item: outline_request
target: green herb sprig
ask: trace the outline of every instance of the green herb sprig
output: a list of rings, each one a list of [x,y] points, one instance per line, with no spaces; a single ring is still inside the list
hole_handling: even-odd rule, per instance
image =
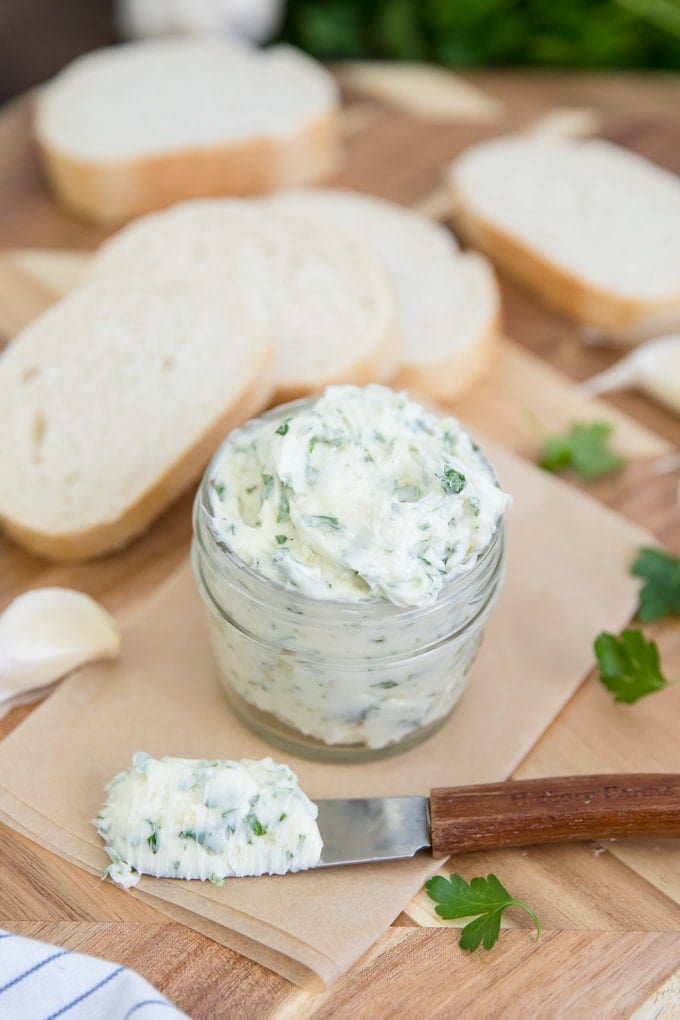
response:
[[[588,481],[619,470],[626,464],[625,459],[610,449],[609,439],[614,427],[610,424],[602,421],[574,423],[565,435],[546,435],[543,440],[543,447],[538,465],[549,472],[571,470],[583,480]]]
[[[618,636],[602,631],[595,640],[594,649],[598,664],[600,681],[614,696],[615,701],[632,704],[642,697],[665,688],[678,681],[668,680],[661,671],[658,647],[654,641],[646,639],[639,629],[626,629]]]
[[[447,468],[444,472],[444,474],[440,480],[442,487],[446,493],[453,494],[459,494],[464,488],[466,483],[466,479],[464,475],[453,468]]]
[[[657,621],[672,613],[680,613],[680,559],[659,549],[642,547],[631,567],[631,574],[641,578],[645,581],[640,591],[637,612],[638,619],[643,622]]]
[[[453,919],[469,917],[475,918],[463,927],[459,941],[461,948],[473,952],[481,945],[487,950],[491,949],[499,937],[501,918],[505,910],[514,907],[522,908],[531,918],[536,930],[536,940],[541,934],[541,924],[533,910],[524,903],[512,897],[494,874],[474,878],[468,883],[458,874],[452,873],[448,879],[437,875],[425,883],[427,895],[439,904],[435,909],[437,914],[444,919]]]
[[[323,60],[354,59],[412,60],[441,63],[448,67],[463,68],[493,65],[528,65],[575,68],[606,68],[627,67],[680,68],[677,40],[680,33],[680,21],[675,0],[653,3],[648,0],[560,0],[559,4],[540,0],[485,0],[476,4],[462,0],[392,0],[382,3],[376,0],[288,0],[281,36]]]

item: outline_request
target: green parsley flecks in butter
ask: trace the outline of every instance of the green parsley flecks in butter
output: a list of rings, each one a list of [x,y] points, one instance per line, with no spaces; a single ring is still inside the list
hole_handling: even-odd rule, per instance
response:
[[[321,398],[274,425],[256,421],[235,432],[222,449],[211,479],[215,528],[227,546],[258,573],[314,598],[347,600],[382,599],[400,606],[423,606],[434,603],[448,580],[470,568],[491,539],[510,498],[498,488],[489,466],[457,421],[430,413],[406,396],[379,385],[329,387]]]
[[[316,822],[317,808],[298,786],[297,778],[288,767],[266,758],[261,761],[198,760],[166,757],[159,760],[138,751],[130,769],[117,775],[107,786],[108,799],[94,823],[112,862],[103,875],[126,888],[138,883],[141,874],[162,877],[208,880],[219,886],[228,877],[286,873],[312,867],[320,861],[322,842]]]

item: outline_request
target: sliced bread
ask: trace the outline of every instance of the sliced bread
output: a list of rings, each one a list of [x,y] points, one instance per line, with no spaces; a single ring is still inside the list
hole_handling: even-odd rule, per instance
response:
[[[267,405],[273,386],[272,343],[261,317],[234,288],[225,288],[221,279],[150,284],[120,277],[84,286],[48,310],[18,336],[0,357],[0,521],[9,533],[34,553],[62,559],[91,557],[122,546],[143,529],[199,476],[206,461],[225,433]]]
[[[35,132],[47,175],[58,198],[73,211],[97,222],[114,223],[195,196],[259,194],[279,187],[310,182],[326,174],[337,162],[336,114],[339,100],[333,79],[321,65],[294,48],[281,45],[263,51],[227,39],[188,37],[135,42],[99,50],[75,60],[46,85],[38,100]]]
[[[236,273],[265,313],[277,348],[276,400],[281,401],[302,396],[334,383],[386,382],[393,376],[397,362],[399,339],[393,290],[386,270],[370,250],[343,232],[273,208],[263,202],[213,199],[183,203],[129,224],[103,245],[91,260],[90,278],[106,278],[134,268],[146,280],[186,281],[214,275],[222,278],[227,287]]]
[[[454,399],[466,392],[488,366],[499,330],[500,301],[493,271],[485,259],[474,253],[462,253],[449,230],[397,204],[356,192],[327,189],[301,189],[278,193],[269,200],[272,206],[348,232],[370,248],[386,267],[394,285],[401,329],[401,346],[398,369],[392,385],[409,387],[444,401]]]
[[[680,181],[675,175],[622,148],[601,140],[572,140],[506,136],[471,147],[454,162],[448,173],[457,224],[468,239],[555,307],[582,322],[631,343],[680,321]]]

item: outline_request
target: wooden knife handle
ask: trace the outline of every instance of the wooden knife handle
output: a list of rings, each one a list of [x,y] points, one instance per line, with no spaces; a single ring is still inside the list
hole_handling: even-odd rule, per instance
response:
[[[637,837],[680,837],[680,775],[651,773],[572,776],[513,781],[465,787],[433,789],[430,797],[432,850],[435,856],[478,850],[600,838]]]

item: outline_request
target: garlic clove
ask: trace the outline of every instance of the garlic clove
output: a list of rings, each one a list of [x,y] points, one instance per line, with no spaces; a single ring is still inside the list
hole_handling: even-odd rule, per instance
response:
[[[680,334],[675,334],[652,342],[641,349],[637,373],[637,383],[643,391],[676,413],[680,415]]]
[[[98,658],[114,658],[120,651],[120,638],[113,619],[99,604],[86,594],[66,588],[43,588],[29,591],[17,597],[0,615],[0,686],[8,698],[20,693],[26,694],[56,681],[79,666]]]
[[[579,386],[580,392],[587,395],[595,395],[622,389],[636,388],[655,399],[676,413],[680,415],[680,333],[658,338],[642,345],[616,363],[609,369],[587,380]]]
[[[0,719],[4,718],[10,711],[19,706],[35,702],[44,698],[57,686],[59,681],[58,681],[20,692],[12,691],[7,692],[0,688]]]

